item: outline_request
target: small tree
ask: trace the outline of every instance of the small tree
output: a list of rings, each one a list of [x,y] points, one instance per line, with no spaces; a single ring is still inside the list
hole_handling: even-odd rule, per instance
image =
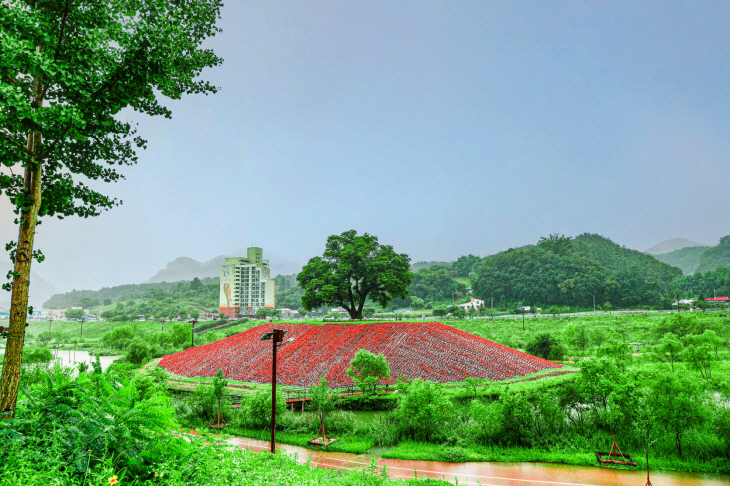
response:
[[[70,319],[79,319],[83,317],[84,317],[85,313],[83,309],[70,309],[65,312],[65,316]]]
[[[552,314],[554,318],[555,317],[561,313],[561,311],[560,307],[556,306],[552,306],[545,310],[546,315],[547,314]]]
[[[146,361],[149,356],[150,350],[146,343],[139,340],[135,340],[130,343],[127,349],[126,357],[129,362],[135,364],[141,364]]]
[[[563,349],[559,342],[548,333],[541,333],[534,337],[526,347],[526,351],[530,354],[546,359],[562,359],[563,355]]]
[[[190,312],[190,317],[191,317],[196,320],[199,318],[200,314],[200,312],[196,310],[194,310]]]
[[[680,354],[684,347],[682,343],[674,333],[668,331],[661,340],[660,344],[657,348],[658,356],[661,360],[665,360],[670,362],[672,371],[674,371],[674,364],[678,361]]]
[[[441,306],[437,307],[432,310],[433,315],[437,317],[441,317],[445,316],[448,312],[448,311],[445,307]]]
[[[476,377],[467,377],[464,381],[467,388],[473,390],[473,396],[476,397],[477,389],[477,387],[481,386],[484,381],[483,379]]]
[[[390,375],[389,368],[386,358],[382,355],[375,355],[369,351],[364,349],[359,349],[346,372],[363,390],[370,386],[375,386],[379,381],[389,379]]]
[[[309,396],[311,399],[310,408],[320,420],[320,429],[325,445],[326,441],[325,421],[330,414],[336,409],[337,399],[337,395],[333,393],[329,390],[328,383],[325,377],[321,377],[319,384],[310,388]]]
[[[690,363],[704,378],[708,380],[712,378],[712,367],[716,358],[712,347],[708,342],[705,335],[689,335],[684,338],[685,347],[681,354],[684,360]]]
[[[221,369],[217,369],[216,376],[213,381],[213,394],[217,401],[218,408],[217,415],[218,424],[217,425],[219,429],[221,426],[221,400],[228,383],[228,380],[224,379],[223,374]]]

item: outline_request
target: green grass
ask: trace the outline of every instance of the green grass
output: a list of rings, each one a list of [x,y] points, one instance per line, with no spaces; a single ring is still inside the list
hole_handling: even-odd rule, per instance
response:
[[[328,446],[325,450],[333,452],[344,452],[358,454],[364,454],[374,446],[374,441],[370,438],[366,436],[348,434],[344,435],[333,434],[340,440]],[[315,438],[316,434],[308,433],[282,431],[276,430],[276,442],[286,444],[293,445],[309,449],[321,449],[307,444],[307,442]],[[245,428],[227,427],[224,432],[231,435],[266,441],[270,440],[270,431]]]

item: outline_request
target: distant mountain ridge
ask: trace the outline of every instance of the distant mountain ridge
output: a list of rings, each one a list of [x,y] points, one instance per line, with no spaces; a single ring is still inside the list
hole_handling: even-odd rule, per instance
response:
[[[662,254],[654,255],[655,258],[660,261],[681,269],[684,275],[689,275],[694,273],[699,266],[700,260],[700,256],[709,248],[704,246],[698,247],[687,247]]]
[[[645,254],[656,255],[669,253],[678,250],[689,247],[707,247],[710,245],[695,242],[682,238],[676,238],[664,241],[644,251]]]
[[[730,236],[721,237],[719,244],[715,246],[686,247],[663,254],[655,255],[658,260],[680,268],[681,268],[685,276],[695,273],[703,273],[714,270],[721,266],[730,267]]]
[[[188,257],[180,257],[171,262],[167,263],[166,267],[158,272],[151,278],[144,283],[189,281],[196,277],[201,279],[205,278],[220,277],[220,267],[224,264],[226,256],[220,255],[203,263]]]
[[[38,309],[40,309],[43,303],[47,301],[52,295],[59,293],[51,284],[42,278],[35,272],[32,271],[30,276],[29,299],[29,304]],[[0,289],[0,308],[10,308],[11,297],[11,293]],[[8,262],[0,262],[0,276],[4,277],[9,271],[13,270],[13,265]]]

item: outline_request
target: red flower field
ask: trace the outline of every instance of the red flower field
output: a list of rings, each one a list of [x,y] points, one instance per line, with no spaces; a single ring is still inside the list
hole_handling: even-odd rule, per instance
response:
[[[220,368],[225,377],[246,382],[270,383],[272,342],[259,340],[264,333],[275,328],[288,330],[285,339],[294,338],[279,348],[277,363],[277,383],[296,386],[311,386],[324,375],[332,387],[353,386],[353,382],[345,372],[358,349],[366,349],[376,354],[384,354],[389,364],[393,384],[399,376],[425,379],[436,382],[460,382],[469,377],[503,380],[547,369],[561,368],[561,365],[521,352],[437,322],[411,323],[390,322],[371,324],[336,324],[314,325],[279,323],[262,325],[222,340],[163,357],[158,365],[177,375],[213,377]]]

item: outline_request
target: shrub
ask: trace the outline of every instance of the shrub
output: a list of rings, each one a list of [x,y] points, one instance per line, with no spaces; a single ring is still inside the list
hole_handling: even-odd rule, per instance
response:
[[[395,421],[404,435],[417,440],[431,441],[439,431],[440,427],[452,411],[453,407],[439,386],[432,382],[416,379],[409,384],[407,394],[400,399],[398,406],[394,412]]]
[[[244,419],[247,424],[253,427],[260,428],[266,428],[270,427],[272,406],[271,387],[265,387],[258,390],[249,396],[241,407],[244,414]],[[286,403],[282,394],[277,394],[276,411],[277,415],[283,415],[286,411]]]
[[[554,338],[548,333],[542,333],[535,336],[526,346],[526,351],[530,354],[546,359],[552,359],[557,360],[563,358],[565,351],[564,347]]]
[[[22,364],[46,363],[53,360],[53,354],[49,349],[45,348],[35,348],[37,349],[24,350],[22,358]]]
[[[128,326],[117,328],[103,336],[101,340],[103,345],[109,348],[122,349],[126,349],[126,348],[134,337],[134,332],[132,328]]]
[[[150,348],[143,342],[139,340],[135,340],[130,343],[127,349],[126,358],[129,362],[137,365],[141,364],[147,360],[150,354]]]

